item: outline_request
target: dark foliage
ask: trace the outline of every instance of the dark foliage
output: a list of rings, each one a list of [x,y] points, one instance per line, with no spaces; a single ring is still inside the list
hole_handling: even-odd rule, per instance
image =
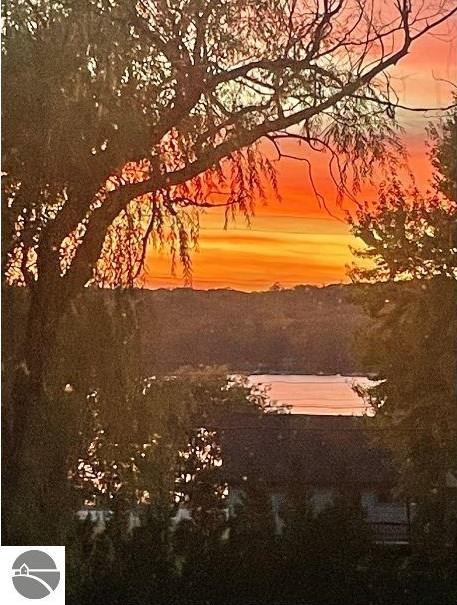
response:
[[[457,426],[457,263],[456,231],[457,221],[455,147],[457,132],[456,111],[454,107],[440,130],[432,128],[433,142],[430,154],[435,171],[432,189],[422,194],[414,187],[407,187],[395,178],[381,189],[377,205],[361,207],[352,222],[352,232],[364,241],[366,247],[357,255],[370,261],[371,267],[357,267],[351,274],[356,281],[368,283],[375,281],[385,281],[384,296],[379,296],[371,287],[359,289],[356,298],[377,321],[365,336],[363,350],[366,358],[377,368],[378,383],[367,391],[366,396],[376,412],[375,420],[381,429],[382,441],[392,452],[400,475],[399,489],[418,505],[416,547],[421,553],[423,569],[439,569],[445,545],[450,544],[457,550],[456,520]]]
[[[250,605],[434,605],[454,605],[457,594],[457,567],[449,555],[439,566],[428,560],[400,549],[387,549],[374,543],[359,511],[342,500],[317,515],[312,515],[303,495],[296,497],[293,506],[285,513],[286,529],[282,536],[275,535],[266,492],[258,484],[248,491],[243,507],[224,527],[230,528],[229,538],[222,539],[221,526],[217,528],[202,527],[189,521],[181,523],[174,535],[169,531],[166,517],[151,517],[145,527],[136,529],[133,534],[120,537],[115,520],[105,533],[91,538],[87,525],[81,524],[76,530],[78,534],[69,549],[73,555],[69,560],[67,583],[67,602],[71,605],[93,605],[101,603],[143,605],[234,605],[241,602]]]

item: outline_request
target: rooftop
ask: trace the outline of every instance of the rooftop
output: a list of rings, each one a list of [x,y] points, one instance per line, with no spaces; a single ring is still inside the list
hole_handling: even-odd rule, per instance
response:
[[[221,469],[227,481],[235,483],[254,478],[277,484],[298,482],[316,487],[333,486],[363,486],[389,484],[393,482],[393,468],[385,451],[375,444],[370,433],[370,419],[361,417],[293,414],[258,415],[242,414],[234,414],[221,418],[218,424],[222,448],[223,464]]]

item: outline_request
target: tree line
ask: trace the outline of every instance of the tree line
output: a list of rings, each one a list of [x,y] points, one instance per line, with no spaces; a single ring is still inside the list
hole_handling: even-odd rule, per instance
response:
[[[320,287],[303,285],[290,289],[246,293],[227,289],[200,291],[184,288],[173,290],[132,290],[120,292],[105,289],[89,290],[82,294],[67,319],[72,341],[71,353],[83,361],[84,354],[94,362],[93,350],[97,348],[100,366],[122,354],[122,345],[118,337],[110,338],[110,334],[126,322],[125,314],[129,313],[130,331],[139,341],[141,374],[147,376],[156,373],[172,372],[183,366],[225,365],[232,372],[328,374],[363,374],[371,370],[362,364],[357,348],[356,335],[366,330],[372,321],[361,307],[353,303],[355,285],[339,285]],[[15,292],[9,292],[7,316],[11,327],[8,338],[15,339],[17,349],[28,303],[28,293],[18,287]],[[112,309],[118,300],[116,314]],[[10,352],[15,345],[11,342]],[[76,372],[76,359],[73,363]]]

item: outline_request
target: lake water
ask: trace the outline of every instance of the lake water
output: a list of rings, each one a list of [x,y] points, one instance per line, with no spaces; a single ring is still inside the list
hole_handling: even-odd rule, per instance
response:
[[[269,398],[282,404],[290,405],[293,413],[344,415],[361,415],[370,413],[370,409],[358,395],[351,389],[354,384],[366,386],[374,383],[365,377],[350,377],[338,375],[331,376],[317,375],[271,375],[252,375],[248,378],[252,384],[259,384],[269,386]]]

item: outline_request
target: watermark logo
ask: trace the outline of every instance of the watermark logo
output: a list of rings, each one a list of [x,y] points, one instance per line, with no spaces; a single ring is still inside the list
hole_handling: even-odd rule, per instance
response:
[[[14,586],[21,595],[29,599],[40,599],[46,597],[57,588],[60,580],[60,574],[52,557],[43,551],[37,550],[29,550],[18,556],[13,565],[13,576],[12,578]]]
[[[35,600],[40,600],[47,605],[63,605],[65,601],[65,547],[39,546],[35,547],[29,546],[0,546],[0,592],[3,601],[9,605],[22,605]]]

